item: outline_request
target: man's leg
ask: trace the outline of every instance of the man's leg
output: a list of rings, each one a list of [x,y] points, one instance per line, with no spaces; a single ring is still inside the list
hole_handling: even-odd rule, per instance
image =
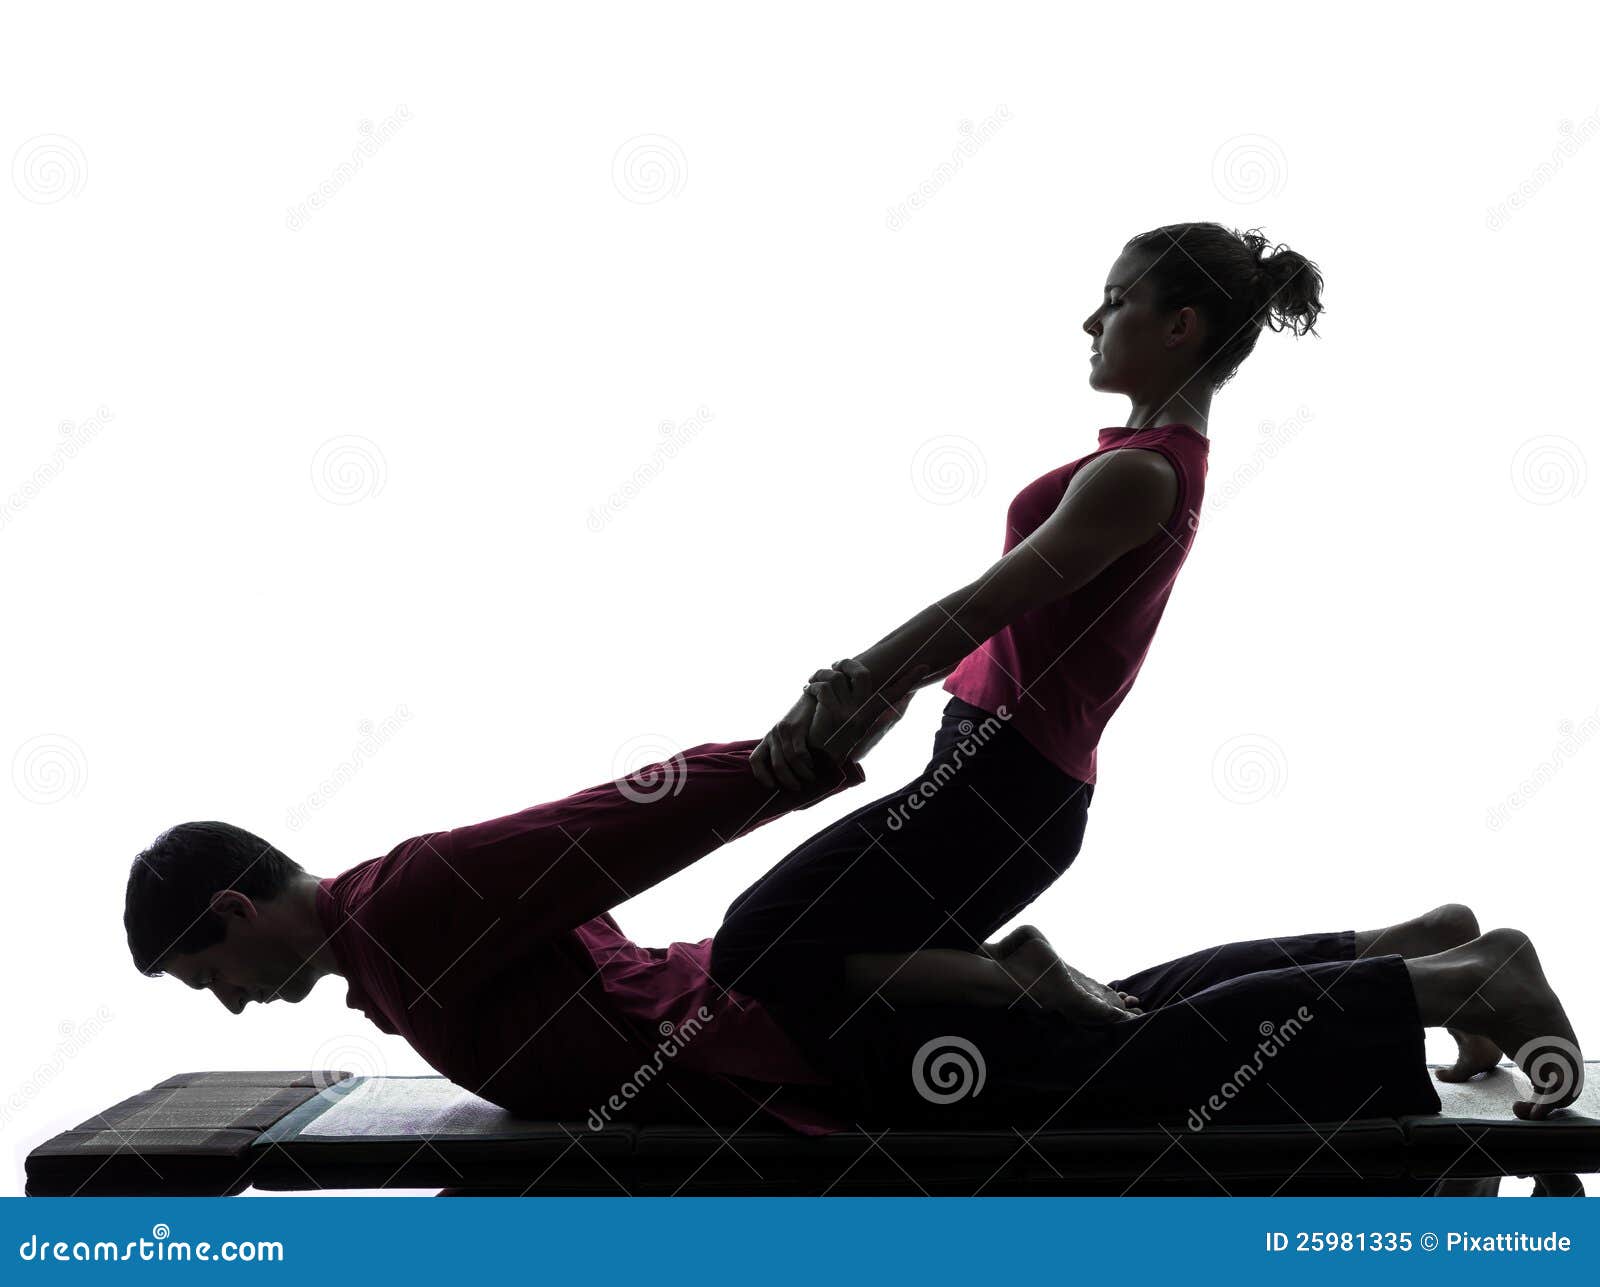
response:
[[[1575,1100],[1582,1090],[1583,1064],[1575,1034],[1561,1003],[1546,978],[1530,939],[1518,930],[1496,929],[1460,946],[1404,962],[1412,979],[1421,1020],[1428,1026],[1458,1027],[1484,1036],[1511,1056],[1531,1079],[1537,1098],[1516,1104],[1518,1116],[1537,1120]]]
[[[1112,989],[1136,995],[1143,1010],[1170,1004],[1225,979],[1271,969],[1392,954],[1408,959],[1432,954],[1467,943],[1478,937],[1478,922],[1471,909],[1461,904],[1445,904],[1404,922],[1376,929],[1285,936],[1226,944],[1192,953],[1111,983]],[[1451,1068],[1438,1070],[1439,1079],[1456,1083],[1498,1065],[1501,1049],[1486,1037],[1453,1026],[1449,1029],[1458,1046],[1458,1059]]]
[[[1139,1017],[1104,1025],[1077,1024],[1041,1010],[901,1006],[846,1031],[855,1071],[840,1078],[862,1098],[861,1112],[886,1124],[968,1126],[1003,1125],[1023,1131],[1087,1124],[1175,1122],[1197,1131],[1217,1122],[1342,1122],[1350,1118],[1438,1112],[1440,1104],[1427,1071],[1416,995],[1401,957],[1388,955],[1356,961],[1326,961],[1229,978]]]

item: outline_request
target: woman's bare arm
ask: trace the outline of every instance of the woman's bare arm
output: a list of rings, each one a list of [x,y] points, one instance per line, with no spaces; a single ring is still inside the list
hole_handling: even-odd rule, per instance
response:
[[[1108,452],[1085,465],[1074,477],[1054,514],[976,579],[928,606],[852,659],[872,675],[879,690],[900,692],[934,682],[948,674],[962,659],[1011,622],[1082,587],[1120,557],[1154,537],[1170,517],[1177,501],[1177,475],[1161,454],[1143,448]],[[816,701],[805,693],[750,756],[754,773],[765,785],[794,790],[815,779],[806,737]],[[926,667],[920,678],[910,679],[912,667]],[[875,693],[861,698],[873,703]]]

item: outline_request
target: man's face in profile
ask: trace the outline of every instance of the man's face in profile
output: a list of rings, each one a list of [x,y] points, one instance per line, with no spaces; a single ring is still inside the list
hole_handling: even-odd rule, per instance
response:
[[[268,911],[270,904],[259,904],[235,890],[219,892],[211,907],[222,919],[226,931],[221,941],[195,953],[174,953],[162,962],[163,971],[194,988],[210,990],[230,1012],[238,1015],[251,1000],[263,1004],[275,1000],[298,1003],[311,991],[317,976],[293,952]]]

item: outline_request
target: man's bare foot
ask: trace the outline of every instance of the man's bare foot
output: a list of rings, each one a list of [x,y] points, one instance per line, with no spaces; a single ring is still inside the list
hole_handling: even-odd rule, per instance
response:
[[[1393,953],[1408,958],[1434,954],[1476,940],[1480,934],[1477,920],[1471,909],[1464,904],[1452,903],[1438,906],[1410,920],[1373,930],[1356,931],[1354,940],[1355,956],[1360,957]]]
[[[1452,1027],[1447,1030],[1456,1041],[1458,1050],[1455,1063],[1450,1067],[1436,1070],[1436,1075],[1439,1080],[1449,1083],[1463,1082],[1480,1073],[1489,1071],[1498,1066],[1502,1056],[1500,1048],[1489,1038]]]
[[[1584,1067],[1576,1036],[1562,1005],[1545,976],[1528,935],[1510,928],[1490,931],[1459,950],[1482,963],[1481,976],[1454,1017],[1463,1029],[1480,1035],[1509,1053],[1530,1079],[1535,1099],[1516,1102],[1514,1112],[1524,1120],[1538,1120],[1576,1100],[1582,1089]]]

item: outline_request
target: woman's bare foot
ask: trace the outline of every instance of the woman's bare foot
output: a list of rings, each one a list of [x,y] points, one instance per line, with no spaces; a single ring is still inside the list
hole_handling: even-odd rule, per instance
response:
[[[1118,993],[1076,971],[1059,957],[1042,934],[1030,927],[1022,927],[1032,933],[1020,937],[1011,951],[1002,960],[1003,966],[1040,1005],[1082,1022],[1104,1023],[1124,1021],[1133,1017]]]
[[[1509,1053],[1530,1079],[1536,1097],[1513,1105],[1518,1118],[1538,1120],[1576,1100],[1582,1089],[1584,1067],[1576,1036],[1560,1001],[1549,984],[1529,937],[1518,930],[1496,929],[1455,951],[1467,958],[1470,989],[1453,1017],[1465,1031],[1478,1034]],[[1478,963],[1475,979],[1471,965]]]

